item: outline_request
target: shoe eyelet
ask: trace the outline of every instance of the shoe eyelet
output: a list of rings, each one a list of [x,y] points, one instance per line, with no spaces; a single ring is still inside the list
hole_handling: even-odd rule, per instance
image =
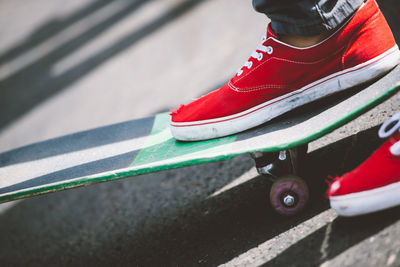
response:
[[[267,46],[267,47],[266,51],[269,55],[273,53],[273,48],[271,46]]]
[[[261,39],[262,42],[265,42],[267,39],[265,35],[263,35]]]
[[[261,53],[259,53],[257,59],[259,61],[261,61],[263,58],[263,54]]]
[[[252,67],[253,63],[252,61],[249,61],[248,65],[247,63],[247,68],[250,69]]]

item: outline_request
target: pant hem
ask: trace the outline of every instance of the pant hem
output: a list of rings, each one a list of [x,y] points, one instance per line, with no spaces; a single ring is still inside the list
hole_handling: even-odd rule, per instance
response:
[[[281,21],[279,19],[275,19],[272,15],[271,22],[271,27],[278,35],[282,34],[291,35],[304,36],[308,36],[317,35],[334,29],[340,25],[350,16],[356,11],[358,7],[362,4],[363,0],[359,0],[357,1],[343,1],[340,5],[335,7],[332,11],[328,12],[324,12],[323,9],[316,4],[316,9],[318,10],[319,16],[312,18],[308,18],[299,20],[298,23]],[[307,23],[304,21],[307,20]]]

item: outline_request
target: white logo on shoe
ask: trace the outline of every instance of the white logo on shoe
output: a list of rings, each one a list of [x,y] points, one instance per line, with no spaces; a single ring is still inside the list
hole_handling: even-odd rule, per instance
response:
[[[340,185],[340,182],[339,181],[335,181],[331,186],[331,191],[334,192],[339,189]]]
[[[395,144],[390,147],[390,151],[392,154],[392,155],[396,156],[400,156],[400,141],[396,142]]]

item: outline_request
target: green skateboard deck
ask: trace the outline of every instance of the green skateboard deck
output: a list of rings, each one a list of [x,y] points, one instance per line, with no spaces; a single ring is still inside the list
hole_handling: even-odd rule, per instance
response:
[[[396,82],[400,76],[400,67],[397,67],[381,79],[371,84],[357,87],[297,109],[257,128],[235,135],[212,140],[196,142],[179,142],[172,137],[169,128],[169,115],[164,113],[149,117],[85,131],[14,149],[0,154],[0,203],[81,186],[174,168],[229,159],[240,154],[252,152],[272,152],[285,150],[306,144],[332,131],[357,117],[394,94],[400,89]]]

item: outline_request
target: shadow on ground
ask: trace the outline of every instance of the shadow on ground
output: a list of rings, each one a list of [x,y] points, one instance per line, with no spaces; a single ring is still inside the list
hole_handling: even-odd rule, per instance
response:
[[[332,222],[313,233],[294,245],[290,247],[278,256],[262,266],[318,266],[326,261],[331,259],[360,242],[376,234],[400,219],[400,207],[373,214],[352,218],[337,218]],[[294,261],[294,259],[300,255],[307,260]],[[324,245],[325,240],[329,240],[329,244]]]
[[[46,99],[56,94],[86,75],[110,59],[126,49],[134,45],[139,41],[179,18],[200,4],[204,0],[189,0],[178,3],[149,23],[117,40],[111,45],[102,49],[73,68],[58,75],[52,73],[53,66],[60,60],[70,55],[126,17],[134,13],[141,6],[149,1],[142,0],[128,1],[117,0],[111,1],[97,0],[63,20],[50,20],[33,33],[22,43],[0,55],[0,65],[8,62],[26,52],[33,47],[43,43],[78,21],[108,5],[115,5],[120,2],[127,3],[126,7],[115,13],[104,17],[102,21],[90,27],[83,32],[58,46],[41,57],[14,73],[0,81],[0,129],[19,117]]]
[[[328,174],[340,174],[354,167],[367,157],[381,142],[376,137],[376,127],[311,153],[301,175],[308,178],[313,193],[308,210],[298,217],[287,218],[276,215],[269,206],[266,196],[271,184],[265,177],[258,176],[215,197],[210,197],[217,189],[221,188],[251,168],[252,160],[247,156],[241,156],[228,161],[189,167],[108,183],[48,195],[18,202],[0,215],[0,260],[7,266],[17,265],[44,266],[52,265],[97,266],[120,265],[157,266],[170,266],[215,265],[224,263],[328,209],[328,201],[323,197],[326,189],[325,178]],[[268,264],[299,264],[303,262],[294,255],[307,253],[303,263],[321,263],[320,246],[328,226],[334,233],[324,259],[329,259],[400,219],[388,211],[378,215],[371,215],[363,219],[346,220],[338,219],[290,247]],[[384,216],[385,220],[378,223],[378,216]]]

